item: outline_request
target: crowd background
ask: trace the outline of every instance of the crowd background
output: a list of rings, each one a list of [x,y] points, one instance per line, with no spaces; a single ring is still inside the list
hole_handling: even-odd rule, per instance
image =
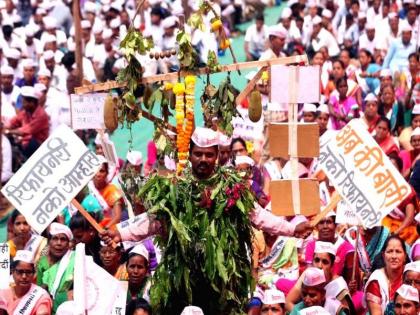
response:
[[[384,219],[381,226],[370,229],[359,228],[361,237],[356,245],[355,237],[357,228],[335,224],[335,212],[328,213],[309,236],[286,231],[280,237],[255,229],[251,261],[253,275],[258,285],[255,292],[250,292],[247,314],[298,314],[303,309],[313,307],[315,314],[419,314],[420,270],[419,212],[420,176],[420,75],[419,67],[420,2],[413,0],[320,0],[296,1],[222,0],[212,2],[232,40],[244,35],[244,46],[233,49],[243,51],[247,62],[307,53],[311,64],[321,66],[320,103],[299,105],[300,121],[318,123],[321,141],[327,139],[353,119],[359,119],[412,187],[412,194]],[[0,46],[1,81],[2,157],[1,181],[3,185],[59,124],[70,124],[70,95],[78,85],[75,64],[75,33],[70,2],[61,0],[0,0],[1,19]],[[113,248],[100,241],[99,235],[80,214],[69,206],[41,236],[34,233],[24,217],[1,196],[0,221],[0,242],[8,242],[12,261],[11,288],[0,291],[0,313],[13,314],[23,308],[29,292],[36,296],[27,314],[69,314],[72,308],[74,255],[72,250],[77,243],[85,242],[87,254],[92,255],[95,262],[119,280],[128,282],[127,314],[152,314],[149,302],[150,279],[164,250],[154,244],[153,239]],[[92,182],[76,197],[102,226],[111,230],[128,216],[128,200],[137,216],[146,210],[136,195],[136,189],[154,172],[173,172],[175,163],[157,143],[146,141],[151,135],[140,135],[148,154],[133,150],[120,157],[120,164],[113,168],[105,162]],[[271,180],[290,178],[290,164],[287,160],[270,157],[267,141],[267,124],[287,120],[287,105],[269,102],[267,87],[262,80],[257,84],[262,96],[263,115],[259,123],[251,123],[246,116],[248,101],[244,101],[239,110],[245,119],[235,119],[234,139],[219,135],[218,165],[247,172],[244,182],[249,183],[261,207],[270,209],[269,185]],[[118,44],[126,33],[136,9],[135,1],[81,1],[84,79],[93,82],[114,80],[119,70],[126,66]],[[181,1],[147,0],[144,4],[144,13],[135,17],[132,24],[155,42],[154,52],[177,49],[176,32],[179,22],[178,16],[184,13]],[[214,34],[185,26],[201,59],[205,62],[209,51],[215,51],[222,61],[225,53],[218,45]],[[138,57],[144,68],[144,76],[179,70],[177,58],[154,59],[147,55]],[[299,159],[299,177],[304,178],[315,175],[316,159]],[[90,133],[80,135],[99,154],[104,154],[98,137]],[[327,204],[334,189],[323,181],[319,197],[323,206]],[[302,216],[283,218],[294,226],[309,220]],[[273,25],[266,25],[267,13],[279,12]],[[200,310],[190,306],[183,314],[200,314]],[[127,139],[115,141],[116,148],[127,145]],[[240,23],[251,21],[250,27],[241,32]],[[190,10],[197,9],[198,1],[189,1]],[[213,16],[210,12],[204,19],[208,27]],[[251,72],[246,77],[249,81],[255,73]],[[354,261],[355,248],[359,257]],[[281,10],[269,8],[281,5]]]

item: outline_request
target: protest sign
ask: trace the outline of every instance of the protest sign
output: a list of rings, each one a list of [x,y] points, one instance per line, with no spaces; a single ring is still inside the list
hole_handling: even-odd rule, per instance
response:
[[[353,120],[328,141],[321,146],[318,163],[338,192],[358,216],[365,227],[370,228],[380,225],[381,220],[411,193],[411,188],[363,125],[360,120]]]
[[[276,65],[271,67],[271,101],[279,103],[308,103],[319,102],[320,98],[320,66],[293,67],[293,66]]]
[[[126,311],[127,294],[128,286],[128,282],[126,281],[120,281],[120,287],[117,295],[111,310],[111,315],[122,315],[126,314],[125,309]]]
[[[18,171],[1,190],[4,195],[24,216],[33,229],[40,234],[89,181],[97,173],[103,161],[87,148],[81,140],[66,125],[61,125],[54,132]]]
[[[81,95],[71,94],[71,125],[74,130],[85,129],[105,129],[104,118],[104,104],[107,93],[95,93],[93,94],[89,94]]]
[[[10,251],[9,247],[7,243],[0,243],[0,279],[2,279],[2,281],[0,281],[0,289],[5,289],[9,287],[9,281],[8,281],[10,274]]]
[[[110,137],[105,137],[103,132],[101,130],[100,132],[100,137],[99,137],[102,148],[106,159],[112,166],[117,166],[118,168],[118,158],[115,147],[114,143],[108,138]]]

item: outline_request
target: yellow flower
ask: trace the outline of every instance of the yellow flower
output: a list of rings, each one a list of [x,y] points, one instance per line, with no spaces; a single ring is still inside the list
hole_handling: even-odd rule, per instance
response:
[[[254,144],[252,142],[248,141],[246,141],[246,148],[248,153],[251,154],[253,153],[254,149]]]
[[[164,89],[168,91],[169,90],[173,89],[174,86],[173,85],[171,82],[165,82],[164,87]]]
[[[176,83],[173,88],[173,92],[177,95],[183,94],[185,91],[185,87],[184,83]]]
[[[192,75],[187,75],[185,78],[185,84],[187,85],[191,84],[195,84],[196,80],[196,76]]]

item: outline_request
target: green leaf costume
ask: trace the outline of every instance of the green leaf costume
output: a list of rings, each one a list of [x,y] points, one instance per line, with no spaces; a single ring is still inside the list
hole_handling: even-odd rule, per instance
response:
[[[184,306],[193,305],[201,307],[206,315],[235,314],[243,314],[252,288],[251,268],[252,234],[249,212],[253,207],[255,198],[238,173],[231,169],[219,168],[212,177],[206,180],[199,180],[192,176],[189,170],[185,171],[184,177],[163,177],[155,175],[143,186],[139,193],[150,213],[155,214],[165,227],[166,234],[157,238],[159,246],[164,250],[164,255],[152,279],[151,302],[156,314],[180,314]]]

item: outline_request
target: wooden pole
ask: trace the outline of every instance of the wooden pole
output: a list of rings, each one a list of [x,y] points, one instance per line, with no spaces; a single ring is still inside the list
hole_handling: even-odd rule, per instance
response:
[[[303,62],[308,65],[308,59],[306,55],[300,55],[296,56],[283,57],[262,61],[240,62],[227,65],[221,65],[221,70],[216,73],[235,71],[239,69],[247,69],[265,67],[270,67],[273,65],[280,65],[297,64]],[[204,75],[208,73],[208,67],[201,67],[196,73],[188,71],[175,72],[144,77],[142,79],[141,83],[145,84],[166,81],[177,81],[179,76],[184,77],[191,74]],[[127,82],[119,83],[115,81],[109,81],[107,82],[94,84],[87,86],[80,86],[74,89],[76,94],[83,94],[125,87]]]
[[[354,252],[353,263],[352,278],[351,278],[353,282],[355,280],[356,272],[356,264],[358,260],[357,257],[357,248],[360,235],[359,226],[357,226],[356,239],[355,250]]]
[[[313,227],[317,225],[325,216],[337,206],[338,202],[342,200],[341,196],[336,192],[334,192],[329,203],[322,212],[318,214],[311,220],[311,224]]]
[[[76,65],[77,66],[76,71],[77,75],[77,79],[80,85],[82,83],[83,75],[83,52],[82,33],[81,23],[80,10],[80,0],[73,0],[73,12],[75,31],[75,37],[76,49],[75,53]]]
[[[77,208],[77,209],[95,229],[98,233],[100,233],[104,230],[96,221],[83,207],[76,199],[73,199],[71,202],[72,205]]]

